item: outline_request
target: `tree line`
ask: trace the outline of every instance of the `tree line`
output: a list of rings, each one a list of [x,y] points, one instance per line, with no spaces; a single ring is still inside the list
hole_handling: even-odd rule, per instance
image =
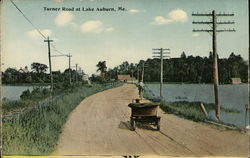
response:
[[[164,59],[163,63],[164,69],[163,73],[164,75],[164,82],[170,82],[193,83],[213,83],[213,55],[211,51],[208,57],[192,56],[186,56],[185,52],[182,52],[180,58],[176,58]],[[127,74],[137,79],[141,80],[142,67],[145,63],[144,74],[144,79],[143,77],[144,82],[160,82],[160,59],[147,59],[146,61],[142,60],[138,63],[130,63],[130,64],[126,61],[120,65],[108,70],[106,73],[106,78],[113,78],[117,79],[117,75],[122,74]],[[240,78],[242,82],[248,82],[248,64],[240,55],[236,55],[233,53],[231,53],[228,58],[218,59],[219,79],[219,83],[224,84],[231,83],[231,78]]]
[[[183,51],[179,58],[172,58],[163,60],[164,71],[163,72],[164,78],[164,82],[198,83],[213,83],[213,55],[211,51],[208,57],[192,56],[187,56]],[[100,72],[100,75],[91,74],[90,80],[94,82],[107,82],[117,80],[117,75],[129,75],[136,78],[137,80],[141,80],[142,72],[142,66],[145,65],[144,70],[144,82],[160,82],[160,59],[152,59],[150,58],[146,60],[141,60],[137,63],[130,63],[126,61],[119,65],[113,68],[107,68],[106,61],[99,61],[97,65],[97,72]],[[38,63],[31,63],[31,71],[26,72],[18,70],[15,68],[7,68],[2,74],[2,81],[9,84],[16,83],[50,83],[50,75],[46,73],[48,66],[44,64]],[[240,55],[236,55],[233,53],[231,53],[228,58],[218,59],[219,78],[219,82],[222,84],[230,83],[232,78],[240,78],[242,82],[248,82],[248,64]],[[70,69],[65,69],[64,72],[56,71],[52,71],[54,83],[65,83],[69,82],[70,73],[73,80],[82,80],[84,73],[79,73],[74,70]]]
[[[50,75],[47,73],[46,72],[48,68],[48,66],[44,64],[35,62],[31,64],[31,70],[29,71],[27,65],[23,70],[22,68],[18,69],[14,68],[8,68],[3,72],[2,73],[2,82],[6,84],[26,83],[50,83]],[[72,81],[73,80],[78,80],[78,81],[82,80],[82,75],[84,75],[84,73],[80,72],[76,72],[76,70],[69,69],[65,69],[64,72],[56,71],[54,71],[52,72],[54,84],[55,83],[69,82],[69,76],[70,78],[69,72],[71,72]]]

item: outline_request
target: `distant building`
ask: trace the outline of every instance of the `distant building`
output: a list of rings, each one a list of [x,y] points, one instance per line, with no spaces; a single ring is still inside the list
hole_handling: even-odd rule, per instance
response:
[[[86,81],[90,86],[91,84],[91,83],[89,79],[89,76],[87,74],[83,74],[82,79],[84,81]]]
[[[84,80],[82,81],[88,81],[89,79],[88,75],[86,74],[84,74],[82,79]]]
[[[23,73],[28,73],[29,71],[27,66],[24,67],[26,68],[22,68],[22,66],[18,71],[18,72]]]
[[[242,83],[240,78],[231,78],[232,82],[232,84],[241,84]]]
[[[133,77],[130,77],[130,75],[119,75],[117,76],[118,80],[118,81],[127,82],[132,83],[130,82],[134,82],[137,80]]]

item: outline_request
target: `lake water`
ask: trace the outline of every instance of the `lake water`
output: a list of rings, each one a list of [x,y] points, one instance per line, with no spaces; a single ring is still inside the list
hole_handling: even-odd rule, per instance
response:
[[[20,94],[21,96],[22,92],[28,89],[31,91],[35,88],[33,87],[39,87],[37,86],[14,86],[6,85],[2,85],[2,98],[7,98],[9,100],[19,100],[20,98]]]
[[[240,113],[229,113],[221,112],[221,118],[223,122],[233,124],[239,127],[245,127],[245,105],[248,104],[249,97],[248,94],[248,84],[241,84],[237,85],[219,85],[219,104],[224,107],[237,110]],[[207,103],[214,103],[214,99],[213,86],[212,84],[163,84],[163,95],[164,100],[171,102],[182,101],[194,102],[199,101]],[[146,88],[147,88],[157,97],[159,97],[159,90],[160,84],[146,84]],[[214,111],[210,111],[209,114],[210,117],[214,117]]]

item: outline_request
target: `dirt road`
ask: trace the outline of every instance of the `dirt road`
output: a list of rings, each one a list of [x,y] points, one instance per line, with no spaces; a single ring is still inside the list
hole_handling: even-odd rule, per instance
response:
[[[135,131],[131,131],[129,127],[130,109],[127,105],[132,101],[130,100],[138,97],[138,92],[135,86],[126,84],[120,87],[101,92],[84,99],[71,114],[67,122],[64,127],[63,133],[61,134],[57,150],[52,155],[157,155],[180,156],[248,156],[248,135],[235,131],[227,130],[220,128],[179,118],[173,115],[165,114],[161,111],[158,113],[162,117],[161,122],[161,131],[156,131],[149,129],[139,128]]]

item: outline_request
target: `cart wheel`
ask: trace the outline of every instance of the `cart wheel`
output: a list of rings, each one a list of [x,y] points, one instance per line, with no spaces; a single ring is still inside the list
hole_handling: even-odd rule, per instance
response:
[[[157,122],[157,130],[160,131],[160,119],[158,119]]]
[[[131,122],[132,131],[135,131],[136,129],[136,124],[134,119],[132,118],[131,117],[130,124]]]

